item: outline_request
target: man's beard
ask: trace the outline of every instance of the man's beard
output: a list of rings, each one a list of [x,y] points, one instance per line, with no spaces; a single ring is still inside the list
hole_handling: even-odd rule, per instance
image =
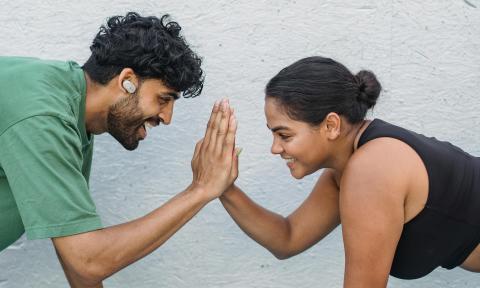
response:
[[[144,123],[144,116],[141,110],[138,106],[139,98],[137,94],[132,94],[127,97],[110,106],[107,118],[107,131],[126,149],[131,151],[137,148],[139,143],[138,130]]]

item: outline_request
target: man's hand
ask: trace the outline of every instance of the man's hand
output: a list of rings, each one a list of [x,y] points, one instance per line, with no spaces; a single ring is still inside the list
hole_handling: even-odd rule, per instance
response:
[[[192,166],[193,176],[192,187],[199,187],[204,190],[209,200],[219,197],[234,181],[238,175],[237,160],[237,154],[235,150],[235,135],[237,126],[235,117],[227,99],[220,102],[216,102],[213,108],[204,138],[197,143],[191,164]]]
[[[225,189],[233,183],[236,171],[232,167],[236,165],[234,152],[236,125],[235,119],[226,100],[216,104],[212,113],[204,140],[197,144],[192,162],[192,168],[194,176],[192,184],[160,207],[146,215],[132,221],[98,230],[52,239],[67,277],[72,287],[101,287],[102,280],[143,257],[159,247],[198,212],[207,203],[222,194]]]

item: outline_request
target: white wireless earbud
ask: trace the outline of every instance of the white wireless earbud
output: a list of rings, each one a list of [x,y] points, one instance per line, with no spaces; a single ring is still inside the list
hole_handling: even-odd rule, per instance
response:
[[[136,89],[136,87],[132,82],[128,80],[124,80],[122,83],[123,88],[129,93],[131,94],[135,93]]]

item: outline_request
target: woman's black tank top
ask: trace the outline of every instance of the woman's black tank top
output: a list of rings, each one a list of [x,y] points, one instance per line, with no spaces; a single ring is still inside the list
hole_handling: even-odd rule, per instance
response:
[[[429,183],[428,199],[424,208],[418,215],[404,225],[400,240],[397,246],[390,274],[395,277],[405,279],[413,279],[423,277],[439,266],[451,269],[463,263],[464,261],[480,242],[480,158],[472,156],[452,144],[422,135],[393,125],[379,119],[374,119],[360,136],[358,147],[371,140],[382,137],[387,137],[397,139],[409,145],[421,158],[427,170]]]

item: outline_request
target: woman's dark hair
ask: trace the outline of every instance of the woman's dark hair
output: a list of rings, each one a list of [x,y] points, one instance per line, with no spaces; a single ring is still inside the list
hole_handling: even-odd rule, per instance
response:
[[[165,15],[160,18],[154,17],[143,17],[136,13],[130,12],[123,16],[114,16],[108,19],[106,25],[102,25],[90,48],[92,55],[82,67],[94,81],[104,85],[120,73],[125,68],[132,68],[141,79],[161,79],[169,88],[183,92],[184,97],[195,97],[201,93],[204,79],[201,64],[202,60],[192,51],[180,33],[181,28],[178,23],[169,21],[169,15]]]
[[[265,91],[266,97],[277,99],[291,119],[306,122],[314,126],[321,123],[329,112],[334,112],[346,117],[350,123],[354,124],[363,120],[368,109],[374,106],[381,91],[381,86],[372,72],[364,70],[360,71],[357,75],[353,75],[345,66],[331,59],[317,56],[302,59],[281,70],[278,74],[271,79],[267,85]]]

